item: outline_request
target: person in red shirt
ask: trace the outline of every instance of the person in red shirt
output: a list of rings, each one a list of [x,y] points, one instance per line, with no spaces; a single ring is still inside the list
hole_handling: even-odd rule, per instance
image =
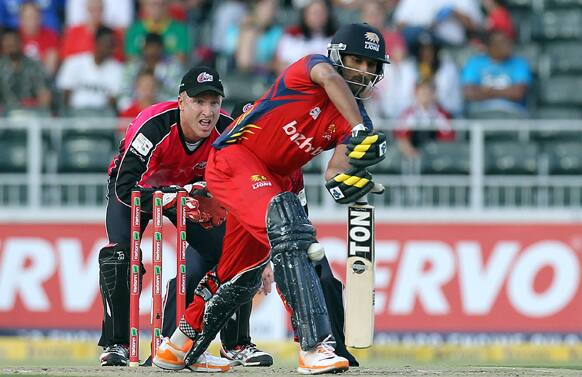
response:
[[[95,48],[95,33],[101,26],[105,26],[103,23],[103,5],[102,0],[87,0],[87,8],[88,16],[85,23],[70,26],[65,29],[62,41],[61,50],[61,57],[64,59],[73,55],[88,52],[94,52]],[[114,28],[115,45],[114,58],[119,61],[123,62],[125,60],[123,51],[124,35],[124,31],[119,28]]]
[[[486,22],[486,29],[488,32],[495,31],[501,31],[508,37],[514,41],[516,37],[516,34],[509,10],[501,4],[499,0],[482,0],[482,4],[487,15]]]
[[[22,4],[20,11],[20,33],[24,54],[31,58],[42,62],[46,73],[51,77],[55,75],[59,62],[59,37],[57,33],[51,29],[42,25],[42,14],[37,4],[32,2],[26,2]]]
[[[455,137],[450,120],[450,116],[438,103],[436,96],[436,90],[434,82],[430,80],[422,80],[416,84],[415,93],[415,104],[405,109],[398,119],[398,126],[394,133],[400,149],[404,156],[408,158],[415,158],[419,157],[419,147],[431,140],[448,141],[453,141]]]
[[[272,254],[275,282],[290,312],[300,345],[298,372],[306,374],[346,371],[349,367],[348,360],[335,354],[328,315],[321,287],[311,261],[321,260],[324,254],[298,197],[289,191],[291,174],[324,150],[336,148],[326,170],[326,187],[338,203],[347,203],[357,200],[375,188],[366,167],[378,163],[385,157],[386,143],[384,134],[372,130],[371,122],[358,98],[368,97],[375,84],[382,78],[383,64],[387,63],[384,39],[378,30],[366,24],[351,24],[340,28],[334,36],[328,49],[328,57],[321,55],[308,55],[294,63],[281,73],[267,93],[253,104],[253,108],[236,119],[216,141],[209,157],[205,178],[209,189],[215,199],[228,210],[227,227],[223,244],[223,253],[215,271],[208,274],[199,285],[193,303],[189,305],[179,327],[170,338],[165,338],[153,360],[154,364],[164,369],[182,370],[200,357],[223,325],[239,306],[250,299],[260,287],[261,274]]]
[[[157,188],[167,186],[185,186],[202,181],[212,142],[218,139],[220,133],[233,119],[220,110],[224,91],[218,73],[210,67],[194,67],[184,75],[180,86],[178,100],[158,103],[143,110],[129,125],[120,146],[118,155],[113,158],[108,170],[108,200],[105,224],[109,243],[99,251],[99,281],[104,310],[101,337],[98,344],[104,348],[100,358],[101,366],[128,366],[129,325],[129,288],[128,284],[131,192],[135,187],[146,188]],[[221,252],[225,213],[211,198],[189,197],[187,205],[186,235],[188,244],[206,257],[212,259]],[[205,354],[199,357],[192,367],[200,371],[226,370],[230,368],[228,360]],[[141,197],[142,213],[142,233],[151,218],[152,204],[152,193],[144,192]],[[164,196],[165,213],[172,222],[176,221],[175,211],[171,214],[173,202]]]
[[[159,84],[153,72],[149,70],[144,70],[139,73],[136,79],[134,91],[134,99],[127,108],[123,109],[120,113],[119,116],[123,118],[136,118],[140,112],[155,103],[158,93]]]

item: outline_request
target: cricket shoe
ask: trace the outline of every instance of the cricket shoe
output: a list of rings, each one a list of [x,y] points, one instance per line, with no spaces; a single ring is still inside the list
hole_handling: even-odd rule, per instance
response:
[[[269,354],[257,348],[255,344],[250,343],[243,345],[238,345],[233,349],[226,349],[221,346],[220,353],[221,357],[230,360],[231,366],[240,365],[247,367],[250,366],[258,366],[265,367],[273,365],[273,357]]]
[[[166,337],[160,345],[156,354],[153,360],[153,364],[160,368],[168,370],[181,370],[187,368],[196,372],[226,372],[230,370],[230,362],[229,360],[214,356],[205,352],[192,364],[187,366],[184,361],[185,356],[192,346],[192,341],[188,341],[182,349],[181,349],[170,341],[170,339]]]
[[[349,363],[347,359],[336,355],[333,347],[331,343],[331,336],[329,336],[317,346],[311,350],[307,351],[300,350],[297,371],[302,374],[307,374],[338,373],[343,372],[349,369]]]
[[[128,345],[122,345],[116,344],[114,345],[105,347],[100,357],[101,366],[127,366],[128,362],[129,354]]]

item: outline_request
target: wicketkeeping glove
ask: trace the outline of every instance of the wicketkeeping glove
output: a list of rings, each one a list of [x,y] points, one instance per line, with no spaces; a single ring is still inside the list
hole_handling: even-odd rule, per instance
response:
[[[362,129],[356,126],[354,129],[347,145],[348,149],[346,153],[349,158],[349,163],[353,166],[361,168],[369,167],[378,163],[384,159],[387,149],[386,135],[380,131],[371,131],[366,129]]]
[[[348,204],[356,201],[371,191],[374,187],[371,174],[364,168],[352,168],[344,173],[340,173],[325,183],[325,186],[336,202],[342,204]]]
[[[205,182],[199,182],[194,185],[199,185],[190,194],[196,199],[199,204],[199,209],[201,213],[201,217],[199,221],[200,225],[206,229],[221,225],[226,220],[227,210],[219,204],[219,202],[214,199],[206,187]]]

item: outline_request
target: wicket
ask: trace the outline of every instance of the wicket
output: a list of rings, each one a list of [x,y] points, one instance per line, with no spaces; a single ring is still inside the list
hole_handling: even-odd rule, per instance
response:
[[[176,275],[176,326],[184,314],[185,309],[186,273],[186,219],[185,208],[187,192],[178,187],[165,187],[157,189],[133,189],[131,197],[131,238],[130,243],[131,247],[130,270],[130,325],[129,366],[134,367],[139,366],[139,300],[141,291],[140,256],[141,232],[141,192],[152,192],[152,218],[153,226],[152,249],[152,267],[153,271],[152,288],[152,302],[151,319],[152,331],[151,354],[153,358],[162,340],[161,336],[162,322],[162,266],[163,214],[162,199],[163,193],[176,193],[177,268]]]

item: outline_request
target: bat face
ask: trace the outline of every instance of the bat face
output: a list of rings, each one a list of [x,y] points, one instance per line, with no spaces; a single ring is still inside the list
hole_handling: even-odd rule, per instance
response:
[[[372,346],[374,331],[374,256],[375,252],[374,245],[374,207],[366,204],[353,204],[348,207],[348,247],[346,279],[346,318],[345,327],[346,345],[356,348],[366,348]]]

